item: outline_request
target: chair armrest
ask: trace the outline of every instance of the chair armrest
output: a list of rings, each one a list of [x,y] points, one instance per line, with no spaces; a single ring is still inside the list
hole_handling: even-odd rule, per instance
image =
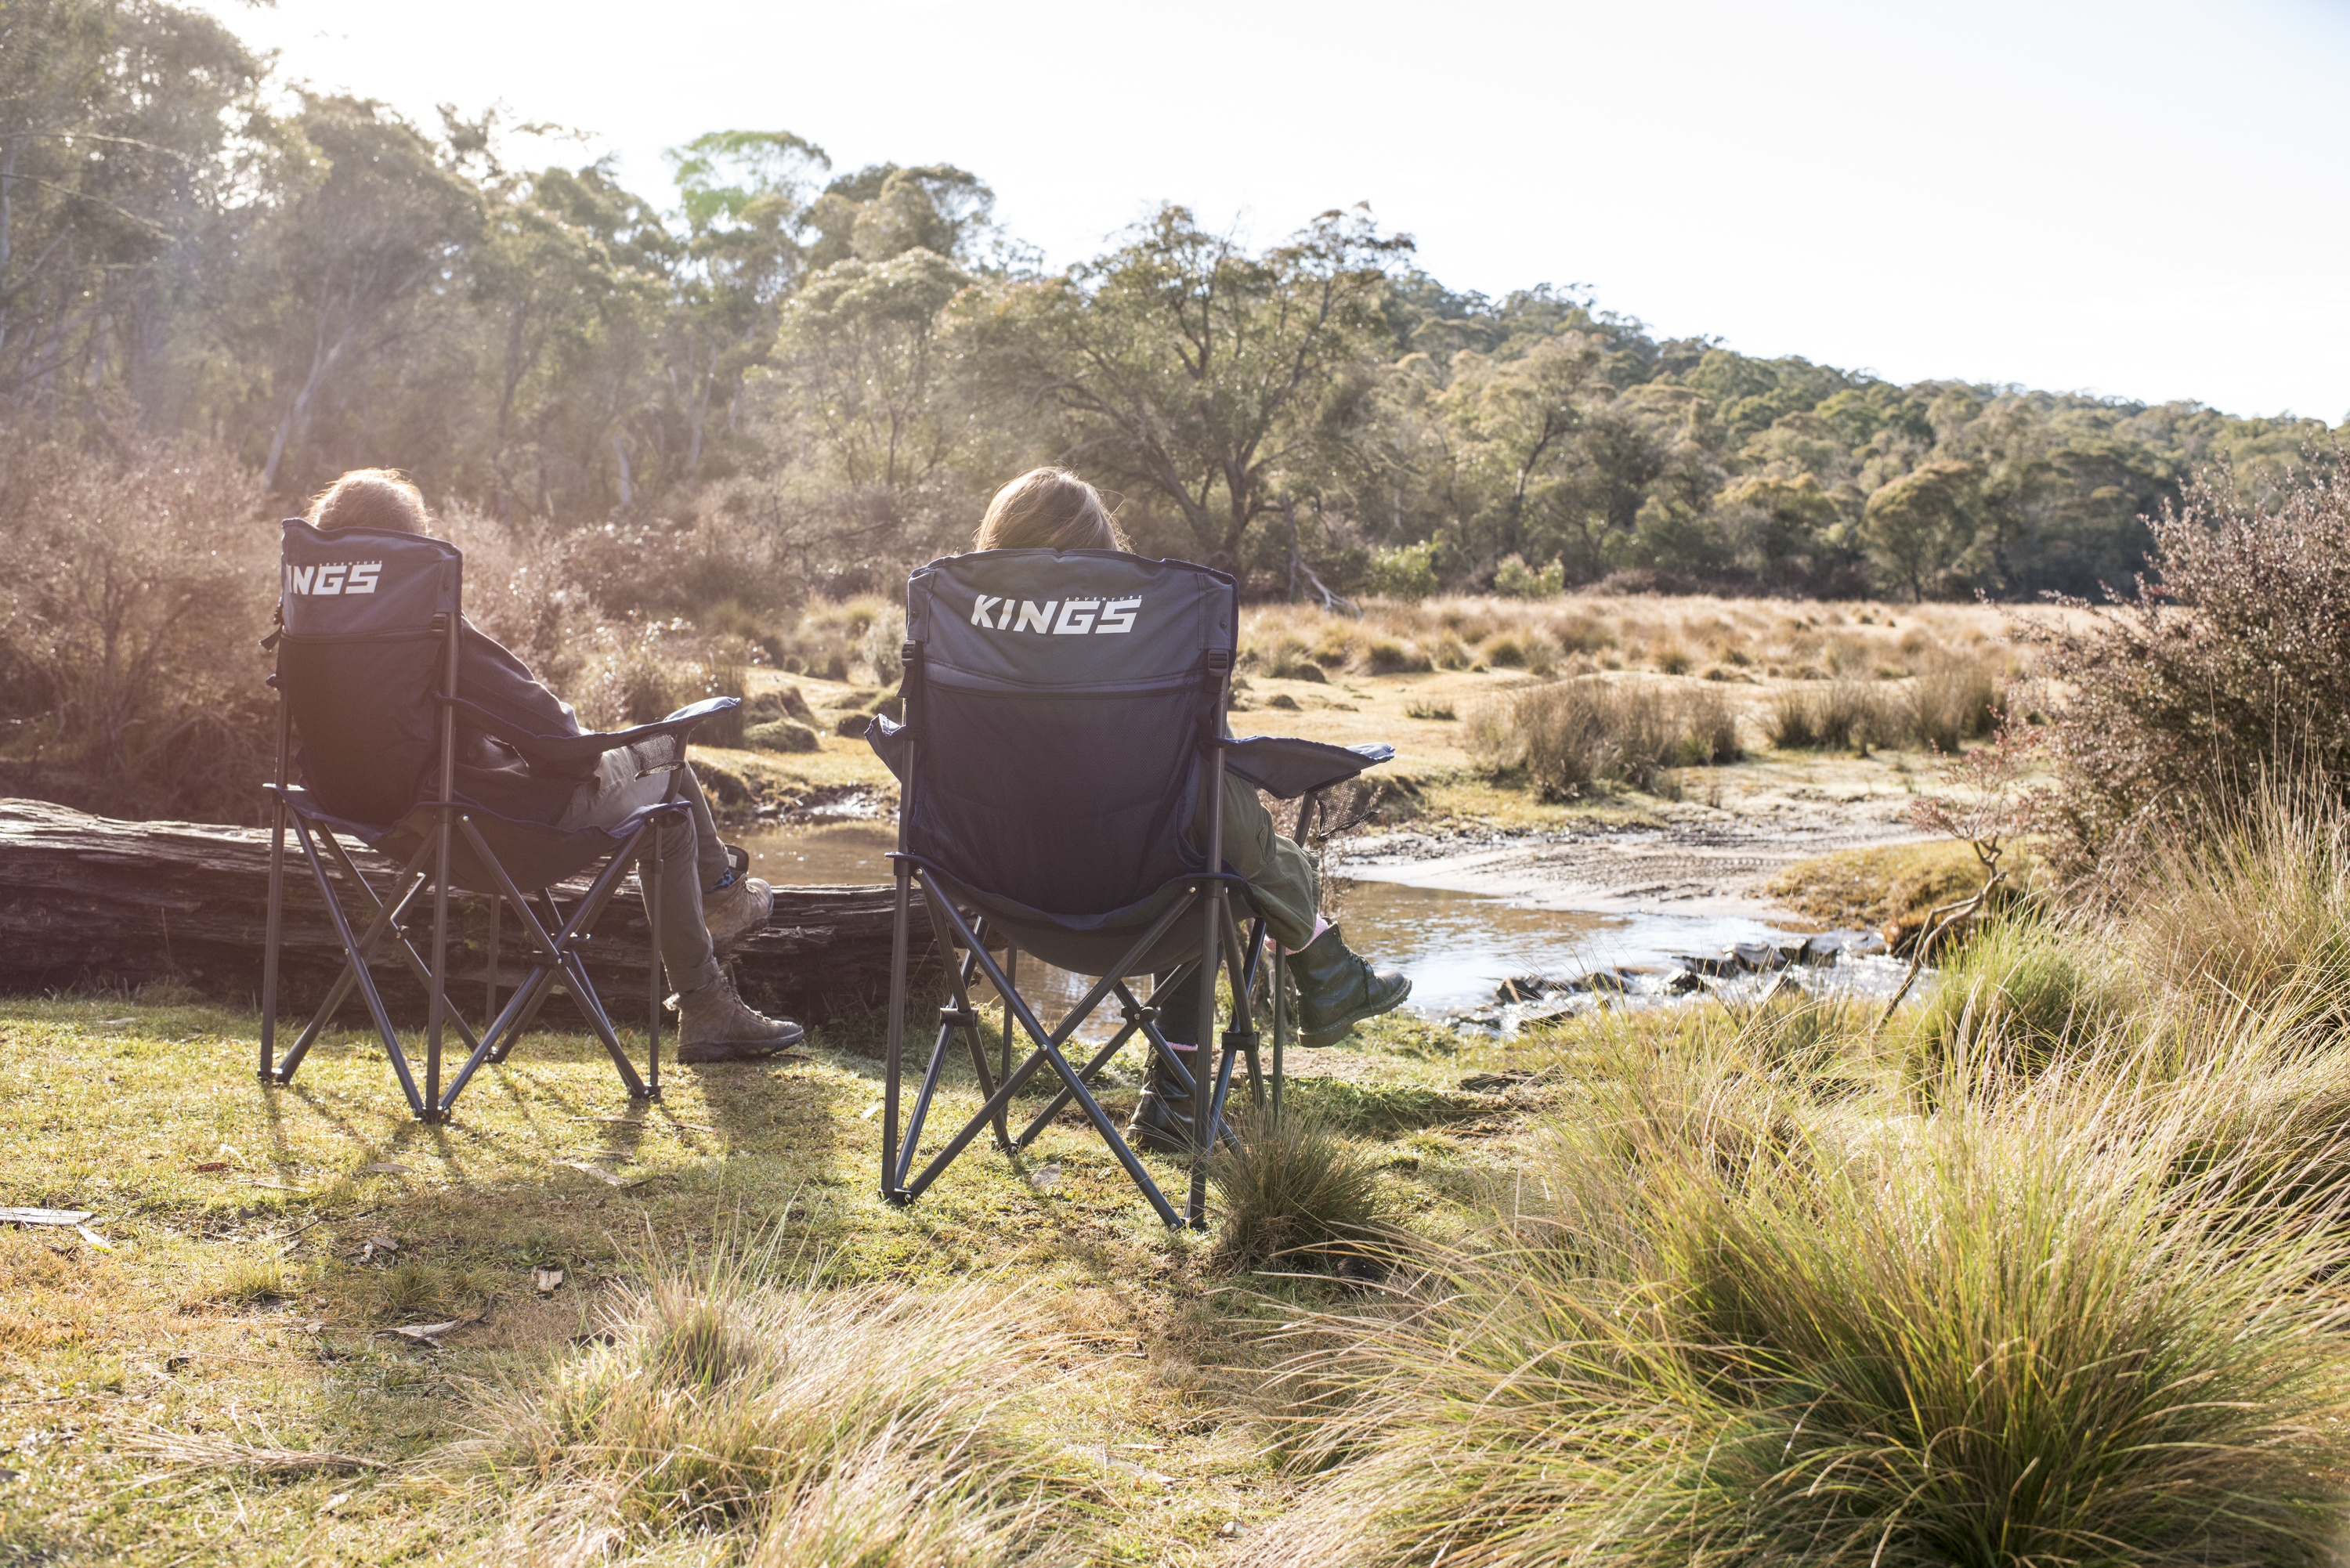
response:
[[[1367,768],[1389,761],[1395,753],[1393,746],[1384,742],[1366,742],[1352,746],[1341,746],[1294,737],[1253,736],[1224,742],[1225,767],[1279,799],[1287,800],[1352,779]]]
[[[483,730],[511,745],[531,763],[590,763],[607,752],[650,741],[675,736],[681,746],[695,726],[716,714],[741,706],[740,698],[723,697],[707,699],[681,709],[656,722],[623,730],[569,736],[546,735],[525,730],[461,697],[451,704]]]

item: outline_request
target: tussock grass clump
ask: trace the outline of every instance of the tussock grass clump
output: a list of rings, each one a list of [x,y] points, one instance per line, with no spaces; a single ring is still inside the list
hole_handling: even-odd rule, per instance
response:
[[[1916,1075],[1929,1090],[1960,1071],[1976,1081],[2037,1075],[2065,1055],[2090,1044],[2111,1045],[2106,1035],[2125,1024],[2126,1008],[2115,990],[2112,955],[2090,932],[2013,913],[1981,923],[1947,960],[1931,995],[1911,1025]]]
[[[1733,762],[1743,753],[1734,711],[1719,691],[1588,676],[1541,686],[1471,711],[1467,737],[1471,753],[1490,770],[1522,765],[1548,799],[1574,799],[1602,783],[1617,783],[1653,791],[1668,769]]]
[[[1210,1177],[1223,1213],[1218,1251],[1230,1267],[1245,1269],[1269,1265],[1290,1269],[1333,1266],[1347,1256],[1358,1256],[1380,1227],[1383,1217],[1378,1191],[1378,1160],[1369,1150],[1344,1137],[1327,1118],[1293,1106],[1279,1118],[1252,1110],[1234,1119],[1238,1146],[1221,1148],[1211,1163]]]
[[[1564,1115],[1482,1244],[1432,1251],[1406,1305],[1317,1315],[1297,1327],[1292,1454],[1314,1480],[1296,1509],[1256,1535],[1238,1561],[1253,1568],[1532,1567],[1535,1564],[2185,1564],[2328,1563],[2342,1524],[2350,1406],[2332,1334],[2335,1296],[2310,1283],[2350,1260],[2340,1229],[2223,1201],[2233,1155],[2182,1180],[2178,1161],[2210,1075],[2152,1097],[2057,1080],[1992,1109],[1969,1098],[1888,1137],[1803,1113],[1764,1081],[1668,1055]]]
[[[1956,657],[1938,657],[1920,664],[1908,693],[1907,730],[1918,744],[1949,753],[1957,753],[1964,741],[1991,735],[2005,717],[2005,701],[1994,671],[1981,660]]]
[[[1906,727],[1898,711],[1877,688],[1866,680],[1847,678],[1814,685],[1783,687],[1773,694],[1764,718],[1765,733],[1773,748],[1782,750],[1857,750],[1871,744],[1898,744]]]
[[[915,1568],[1023,1561],[1076,1517],[1075,1494],[1056,1479],[1055,1449],[1027,1425],[1027,1402],[1046,1390],[1058,1343],[994,1282],[978,1282],[936,1295],[764,1282],[767,1257],[722,1257],[695,1271],[671,1269],[619,1292],[605,1320],[610,1341],[567,1359],[542,1381],[508,1389],[487,1404],[481,1436],[462,1452],[481,1484],[504,1500],[504,1531],[492,1551],[546,1551],[546,1542],[598,1543],[620,1553],[694,1541],[697,1560]]]
[[[2165,837],[2147,846],[2115,933],[2141,984],[2150,991],[2269,1009],[2293,999],[2297,1011],[2343,1017],[2345,982],[2350,982],[2350,815],[2332,802],[2333,791],[2321,782],[2272,775],[2261,781],[2246,798],[2214,813],[2200,838]]]

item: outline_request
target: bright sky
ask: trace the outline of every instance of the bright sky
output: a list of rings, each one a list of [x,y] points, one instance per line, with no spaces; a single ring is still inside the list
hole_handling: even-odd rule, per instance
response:
[[[576,125],[589,136],[546,161],[618,152],[627,182],[668,204],[663,150],[709,129],[789,129],[826,148],[841,171],[876,161],[959,163],[992,183],[1007,229],[1066,264],[1168,199],[1263,242],[1330,207],[1367,201],[1385,225],[1417,236],[1421,265],[1451,286],[1495,294],[1544,282],[1589,285],[1600,303],[1668,335],[1710,334],[1749,354],[1794,354],[1905,381],[1946,377],[2152,400],[2195,399],[2234,412],[2350,417],[2350,0],[1446,0],[1434,4],[1203,0],[1153,5],[957,0],[699,0],[691,5],[508,0],[278,0],[274,8],[195,0],[279,57],[285,76],[384,99],[429,125],[437,102]]]

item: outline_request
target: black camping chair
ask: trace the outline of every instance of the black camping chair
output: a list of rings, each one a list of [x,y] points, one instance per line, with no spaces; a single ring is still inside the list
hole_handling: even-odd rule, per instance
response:
[[[1263,982],[1263,918],[1242,938],[1233,906],[1253,913],[1246,883],[1223,867],[1222,788],[1227,768],[1284,799],[1322,790],[1393,755],[1384,744],[1350,748],[1276,737],[1222,737],[1238,631],[1233,579],[1202,566],[1105,551],[1008,550],[944,558],[915,572],[908,586],[904,726],[879,720],[868,736],[902,784],[886,1067],[881,1187],[890,1201],[910,1204],[989,1125],[998,1149],[1017,1152],[1073,1100],[1166,1224],[1204,1224],[1206,1166],[1239,1058],[1246,1060],[1253,1093],[1264,1093],[1251,1003]],[[1179,1216],[1089,1089],[1117,1051],[1139,1033],[1192,1096],[1194,1137],[1186,1213]],[[918,885],[952,987],[909,1118],[900,1126],[911,909]],[[911,1169],[943,1065],[957,1033],[965,1036],[985,1105],[915,1174]],[[1167,971],[1200,989],[1198,1072],[1187,1072],[1128,978]],[[1049,1032],[1015,984],[1020,952],[1097,981]],[[1079,1067],[1064,1052],[1081,1024],[1113,995],[1123,1013],[1117,1035]],[[1004,1000],[1002,1057],[991,1068],[970,991],[983,975]],[[1006,1110],[1035,1075],[1049,1067],[1060,1092],[1015,1137]],[[1277,1096],[1286,1024],[1275,958],[1273,1081]],[[1228,981],[1232,1021],[1217,1053],[1204,1047],[1219,1013],[1219,978]],[[1209,803],[1204,843],[1191,841],[1192,819],[1202,790]],[[1035,1048],[1014,1067],[1011,1043],[1015,1020]]]
[[[297,519],[285,523],[278,628],[263,644],[276,649],[279,716],[276,782],[267,787],[274,815],[258,1077],[265,1084],[290,1084],[310,1047],[356,985],[413,1113],[423,1122],[444,1122],[467,1082],[484,1063],[503,1062],[558,981],[568,991],[635,1100],[659,1097],[661,1010],[659,896],[647,900],[651,921],[648,1073],[640,1078],[618,1037],[579,955],[588,931],[632,867],[656,894],[664,872],[658,825],[691,809],[676,794],[690,731],[738,700],[709,699],[637,729],[569,737],[525,732],[465,700],[459,687],[463,556],[452,544],[413,534],[368,526],[322,532]],[[669,773],[666,796],[610,828],[564,829],[501,814],[457,793],[454,725],[459,711],[533,764],[580,775],[607,752],[629,747],[640,776]],[[286,831],[290,823],[322,897],[346,961],[319,1009],[281,1061],[275,1057]],[[478,1036],[447,995],[450,892],[483,894],[490,898],[484,1025]],[[424,1084],[420,1089],[371,969],[380,961],[404,965],[428,996]],[[499,1007],[498,962],[502,910],[512,907],[531,952],[529,974]],[[402,867],[381,892],[360,872],[341,837],[386,854]],[[453,1024],[471,1054],[443,1091],[441,1069],[444,1023]],[[567,915],[553,888],[601,861],[603,865]],[[411,940],[411,910],[430,893],[429,959]],[[291,744],[299,737],[302,785],[288,783]],[[357,910],[338,898],[338,873]]]

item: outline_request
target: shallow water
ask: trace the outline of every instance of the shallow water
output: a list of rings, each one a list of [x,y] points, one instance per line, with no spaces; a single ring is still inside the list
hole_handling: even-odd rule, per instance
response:
[[[1357,876],[1338,883],[1339,920],[1349,946],[1384,969],[1399,969],[1414,981],[1410,1007],[1432,1017],[1492,1008],[1503,979],[1527,976],[1572,977],[1590,971],[1649,968],[1667,973],[1679,955],[1716,955],[1738,942],[1787,942],[1793,934],[1752,919],[1733,916],[1600,912],[1544,908],[1487,895],[1406,885]],[[757,831],[738,840],[752,856],[752,873],[778,885],[885,882],[890,878],[886,855],[896,845],[894,826],[868,819]],[[1861,994],[1888,994],[1902,968],[1887,960],[1864,959],[1803,972],[1804,982],[1814,991],[1828,983]],[[1032,987],[1034,960],[1024,961],[1023,982],[1048,1026],[1083,992],[1076,978],[1057,970]],[[1524,1010],[1513,1008],[1492,1019],[1490,1026],[1512,1030]],[[1111,1029],[1097,1017],[1080,1037],[1106,1040]],[[1764,979],[1752,976],[1747,983],[1727,982],[1723,989],[1735,997]]]

